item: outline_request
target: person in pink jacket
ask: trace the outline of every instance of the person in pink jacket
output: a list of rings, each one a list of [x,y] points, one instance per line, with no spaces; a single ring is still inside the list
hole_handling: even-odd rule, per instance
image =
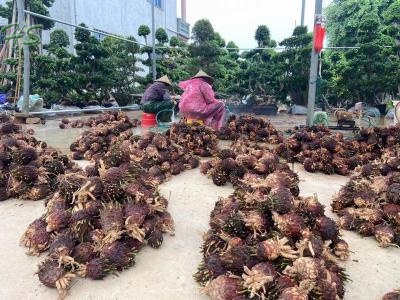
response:
[[[199,73],[192,78],[186,81],[180,82],[178,86],[185,91],[184,92],[179,103],[179,108],[180,114],[187,119],[201,120],[204,121],[205,125],[209,126],[215,129],[220,129],[223,125],[225,110],[224,103],[215,98],[215,94],[212,88],[213,78],[200,69]]]

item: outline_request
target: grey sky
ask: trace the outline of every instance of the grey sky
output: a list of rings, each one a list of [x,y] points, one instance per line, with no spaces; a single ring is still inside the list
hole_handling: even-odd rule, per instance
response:
[[[199,19],[206,18],[210,20],[213,25],[215,30],[220,33],[226,42],[233,40],[240,48],[248,48],[255,47],[254,33],[258,25],[267,25],[271,32],[272,38],[279,41],[291,35],[296,24],[300,26],[301,16],[301,8],[302,0],[187,0],[187,14],[188,22],[192,25]],[[313,22],[314,6],[315,0],[306,0],[306,13],[305,18],[307,27],[311,30]],[[329,4],[332,0],[323,0],[325,6]],[[178,13],[180,15],[180,7]]]

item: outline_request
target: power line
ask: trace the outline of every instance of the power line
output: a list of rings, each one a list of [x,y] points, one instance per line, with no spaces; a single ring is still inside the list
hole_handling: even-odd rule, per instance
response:
[[[78,25],[73,24],[65,21],[60,20],[50,17],[33,12],[26,10],[24,10],[25,13],[36,17],[52,21],[69,26],[71,26],[77,28],[82,29],[95,33],[97,33],[102,35],[107,36],[120,40],[136,44],[138,45],[147,47],[147,45],[121,37],[117,35],[107,33],[94,29],[92,29]]]
[[[64,21],[40,14],[26,10],[24,10],[25,13],[36,17],[56,22],[65,25],[85,30],[114,38],[120,40],[127,42],[133,43],[145,47],[149,47],[151,46],[127,39],[117,35],[108,33],[94,29],[77,25]],[[266,47],[244,48],[238,48],[222,47],[219,49],[228,50],[248,51],[257,50],[275,50],[277,51],[291,49],[291,48],[281,47]],[[323,48],[323,50],[340,50],[357,49],[362,48],[359,46],[328,46]],[[155,46],[156,49],[184,49],[187,47],[181,46]],[[397,46],[381,46],[387,48],[393,48]],[[303,48],[305,47],[292,48],[295,49]]]

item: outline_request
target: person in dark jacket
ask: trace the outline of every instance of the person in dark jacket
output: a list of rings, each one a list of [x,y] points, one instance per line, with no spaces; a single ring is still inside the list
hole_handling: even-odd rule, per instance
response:
[[[143,112],[148,113],[156,114],[164,110],[172,110],[174,107],[174,102],[168,90],[172,87],[172,84],[168,77],[169,76],[163,76],[155,81],[154,83],[147,87],[145,91],[141,100],[142,108]],[[164,115],[163,112],[161,117],[165,122],[171,114],[172,113],[166,112]]]

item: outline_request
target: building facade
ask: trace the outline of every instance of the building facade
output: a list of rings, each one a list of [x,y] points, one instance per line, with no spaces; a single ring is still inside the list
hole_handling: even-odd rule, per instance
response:
[[[181,8],[182,6],[181,19],[177,15],[177,0],[56,0],[50,10],[51,17],[65,22],[77,25],[84,22],[88,27],[94,29],[107,33],[124,36],[133,36],[140,42],[144,43],[144,39],[137,34],[140,25],[148,25],[151,29],[152,21],[152,12],[151,1],[154,1],[155,7],[155,22],[156,28],[164,28],[169,36],[178,36],[187,40],[189,37],[189,24],[186,23],[186,0],[182,0]],[[74,27],[57,23],[53,29],[63,29],[69,35],[71,43],[70,50],[73,51],[74,43]],[[49,43],[49,32],[43,32],[43,43]],[[6,20],[0,18],[0,26],[5,24]],[[104,36],[100,34],[93,34],[100,39]],[[4,4],[7,0],[0,0],[0,4]]]

